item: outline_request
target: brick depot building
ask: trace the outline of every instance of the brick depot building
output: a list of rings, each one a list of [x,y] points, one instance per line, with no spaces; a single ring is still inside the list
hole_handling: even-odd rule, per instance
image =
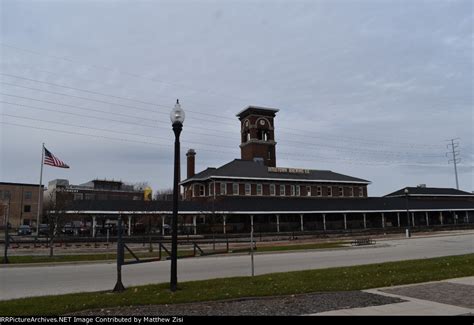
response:
[[[282,167],[277,167],[274,119],[278,109],[250,106],[237,114],[241,124],[241,157],[217,168],[209,168],[195,174],[196,152],[192,149],[187,152],[187,178],[180,183],[183,187],[183,200],[179,205],[179,223],[183,233],[198,234],[211,232],[236,233],[249,232],[252,220],[256,231],[265,232],[299,232],[364,231],[370,229],[382,229],[386,231],[400,231],[409,224],[416,229],[437,228],[474,224],[474,195],[454,189],[419,187],[405,188],[383,197],[368,197],[367,186],[371,183],[366,180],[325,170],[318,170]],[[160,201],[105,201],[73,200],[69,213],[94,220],[93,224],[100,220],[114,220],[120,214],[128,225],[152,219],[164,234],[171,223],[172,202]],[[127,227],[132,234],[134,227]]]
[[[367,197],[367,185],[371,183],[366,180],[325,170],[317,170],[280,167],[276,167],[276,148],[274,120],[277,109],[250,106],[237,114],[241,124],[241,159],[236,159],[218,168],[208,168],[195,175],[195,151],[191,148],[187,153],[187,179],[182,182],[185,200],[207,200],[219,197],[288,197],[313,199],[322,198],[360,198]]]

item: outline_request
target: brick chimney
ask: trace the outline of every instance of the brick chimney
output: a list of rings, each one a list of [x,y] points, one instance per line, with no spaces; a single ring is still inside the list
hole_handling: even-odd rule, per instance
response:
[[[189,149],[187,153],[186,152],[187,160],[187,178],[190,178],[194,176],[195,174],[195,157],[196,153],[194,149]]]

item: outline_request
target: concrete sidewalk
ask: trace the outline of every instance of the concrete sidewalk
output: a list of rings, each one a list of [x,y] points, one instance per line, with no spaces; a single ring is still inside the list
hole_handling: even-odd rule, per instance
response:
[[[465,315],[469,314],[474,315],[474,277],[461,278],[425,283],[364,290],[369,293],[398,298],[405,300],[406,302],[359,308],[335,310],[314,314],[312,315],[333,315],[337,316],[376,315],[406,316],[427,315]]]

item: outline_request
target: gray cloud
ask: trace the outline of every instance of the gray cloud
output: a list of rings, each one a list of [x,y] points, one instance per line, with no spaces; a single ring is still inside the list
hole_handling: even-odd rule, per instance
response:
[[[132,101],[81,92],[1,75],[1,82],[97,100],[91,101],[2,84],[1,93],[70,105],[65,106],[2,95],[0,100],[54,110],[61,110],[86,116],[69,115],[0,103],[1,122],[26,125],[31,128],[0,124],[1,149],[0,178],[6,181],[36,182],[39,174],[39,153],[41,142],[46,142],[51,151],[72,165],[71,170],[46,169],[46,180],[61,176],[79,184],[97,176],[134,181],[149,181],[155,189],[169,187],[172,182],[172,135],[167,114],[178,97],[187,113],[182,139],[182,152],[191,146],[197,150],[197,169],[219,165],[239,156],[239,125],[234,113],[249,104],[281,108],[277,118],[278,165],[332,170],[372,180],[371,195],[384,194],[402,186],[423,183],[440,186],[453,186],[453,171],[444,156],[446,139],[460,136],[463,161],[460,167],[460,183],[464,190],[472,190],[473,143],[472,78],[473,10],[471,1],[271,1],[181,1],[137,2],[113,1],[47,1],[37,2],[2,1],[1,22],[1,73],[20,76],[138,100]],[[7,115],[46,120],[50,123],[12,117]],[[45,128],[89,135],[56,133]],[[10,45],[40,53],[22,51],[5,45]],[[106,112],[79,110],[77,106]],[[97,131],[90,128],[111,130],[116,132]],[[112,137],[135,142],[111,140]]]

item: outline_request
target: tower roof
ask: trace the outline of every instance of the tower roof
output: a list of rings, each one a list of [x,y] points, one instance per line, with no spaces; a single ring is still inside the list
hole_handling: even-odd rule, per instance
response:
[[[279,110],[280,109],[264,107],[256,106],[248,106],[242,110],[238,113],[235,115],[241,119],[242,119],[249,115],[253,114],[269,116],[274,117],[275,115]]]

